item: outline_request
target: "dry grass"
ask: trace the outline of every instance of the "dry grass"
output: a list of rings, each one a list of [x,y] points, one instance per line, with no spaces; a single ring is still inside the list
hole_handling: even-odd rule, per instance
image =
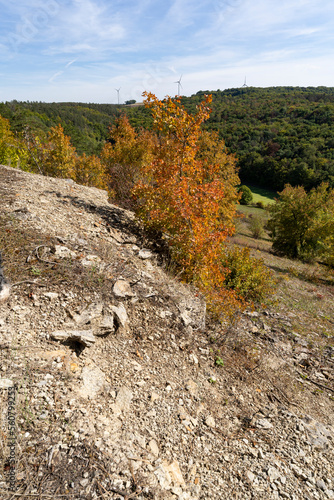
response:
[[[2,253],[6,277],[12,285],[19,286],[28,283],[31,291],[36,287],[46,286],[50,289],[59,287],[64,289],[68,283],[89,292],[97,289],[105,289],[106,293],[110,292],[111,282],[94,268],[84,268],[78,259],[57,259],[52,252],[55,245],[61,244],[57,239],[40,233],[32,228],[25,228],[14,216],[0,215],[0,248]],[[103,253],[103,249],[93,248],[95,254]],[[65,244],[71,249],[70,243]]]
[[[243,217],[238,220],[237,231],[231,242],[241,247],[249,246],[253,256],[262,259],[267,266],[271,269],[278,280],[278,285],[275,297],[275,310],[290,316],[292,325],[290,330],[307,337],[311,342],[316,342],[320,345],[334,345],[334,271],[323,265],[316,263],[310,264],[274,255],[271,250],[271,242],[267,232],[264,237],[259,239],[252,238],[249,223],[256,210],[256,216],[268,217],[263,210],[250,207],[249,214],[243,211]],[[248,209],[249,207],[242,207]]]

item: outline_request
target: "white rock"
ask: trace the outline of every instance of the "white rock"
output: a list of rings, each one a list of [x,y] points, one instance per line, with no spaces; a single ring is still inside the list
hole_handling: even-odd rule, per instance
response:
[[[246,476],[251,483],[253,483],[254,480],[256,476],[250,471],[247,471],[246,474]]]
[[[46,297],[51,301],[56,299],[60,296],[59,295],[58,293],[49,292],[45,292],[47,293],[42,294]]]
[[[189,356],[190,361],[194,364],[198,364],[199,362],[197,356],[195,354],[191,353]]]
[[[92,267],[97,266],[101,263],[101,259],[99,256],[90,254],[91,255],[88,255],[82,259],[80,260],[81,264],[85,267]]]
[[[111,310],[113,311],[120,326],[127,327],[129,323],[129,320],[125,306],[122,304],[118,305],[120,306],[111,306]]]
[[[277,469],[273,467],[269,467],[267,472],[268,474],[269,479],[271,483],[275,481],[280,477],[280,473]]]
[[[273,425],[269,420],[265,419],[258,419],[256,424],[258,428],[259,427],[265,429],[269,429],[273,428]]]
[[[212,428],[216,428],[214,427],[216,426],[214,418],[212,416],[208,416],[205,421],[205,423],[208,427]]]
[[[149,443],[149,447],[152,453],[157,457],[159,456],[159,448],[156,441],[152,439]]]
[[[13,387],[14,384],[12,380],[3,378],[0,378],[0,389],[9,389],[7,388]]]
[[[152,392],[151,397],[151,401],[154,402],[160,398],[159,394],[158,394],[154,392]]]
[[[191,324],[192,320],[188,312],[187,311],[183,311],[180,315],[182,321],[185,326],[189,326]]]
[[[111,315],[104,315],[102,319],[99,326],[101,330],[102,331],[96,332],[95,331],[95,335],[100,336],[98,335],[103,335],[112,331],[113,331],[114,327],[114,317]]]
[[[147,249],[141,249],[138,254],[138,257],[144,260],[151,258],[153,255],[151,251]]]
[[[69,341],[76,341],[82,344],[86,347],[89,347],[96,342],[94,335],[92,330],[85,330],[81,331],[77,330],[70,330],[68,331],[63,330],[59,331],[55,331],[51,333],[51,338],[62,342]]]
[[[129,411],[131,402],[133,396],[131,390],[124,386],[122,387],[121,387],[117,395],[114,409],[114,413],[117,415],[121,415],[121,412],[125,412]]]
[[[192,396],[196,396],[198,393],[198,386],[193,380],[189,379],[186,384],[186,388]]]
[[[90,322],[98,317],[102,314],[103,307],[103,303],[92,303],[83,310],[81,312],[79,315],[74,315],[74,319],[75,321],[78,325],[82,325],[90,323]]]
[[[73,251],[68,248],[69,247],[59,245],[55,245],[55,256],[59,258],[71,258],[75,259],[77,255],[76,252]]]
[[[93,366],[85,366],[82,371],[81,377],[82,377],[83,384],[79,391],[80,395],[84,397],[88,397],[92,398],[96,396],[104,387],[106,383],[105,375],[97,366],[91,365]]]
[[[114,293],[116,297],[133,297],[134,295],[130,285],[127,281],[123,280],[117,280],[113,288],[113,293]]]

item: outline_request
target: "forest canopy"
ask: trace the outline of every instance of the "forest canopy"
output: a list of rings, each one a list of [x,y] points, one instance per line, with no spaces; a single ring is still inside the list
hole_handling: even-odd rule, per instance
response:
[[[276,87],[266,88],[244,87],[242,88],[212,91],[201,91],[190,97],[182,97],[182,103],[189,112],[193,113],[205,94],[212,93],[211,116],[204,126],[207,130],[216,131],[225,142],[229,152],[234,153],[238,161],[237,165],[241,182],[255,184],[275,190],[282,190],[287,182],[293,186],[302,185],[308,190],[325,182],[334,188],[334,88],[322,87]],[[145,106],[135,106],[104,104],[25,102],[12,101],[0,104],[0,115],[9,120],[13,133],[21,133],[28,127],[31,132],[39,136],[47,134],[52,128],[61,124],[65,134],[71,137],[71,141],[78,154],[99,155],[109,135],[109,127],[113,125],[122,113],[126,114],[131,125],[139,131],[141,127],[152,129],[152,118]]]

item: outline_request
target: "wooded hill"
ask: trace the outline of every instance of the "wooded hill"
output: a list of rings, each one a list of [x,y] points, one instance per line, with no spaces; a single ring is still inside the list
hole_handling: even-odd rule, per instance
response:
[[[243,183],[254,183],[277,190],[282,190],[285,184],[302,185],[309,189],[326,180],[334,188],[334,88],[320,87],[279,87],[263,88],[246,87],[221,91],[201,91],[190,97],[182,97],[182,104],[192,113],[207,92],[213,95],[211,116],[204,126],[211,130],[217,130],[229,149],[238,158],[239,174]],[[0,115],[9,119],[13,131],[21,133],[27,125],[33,134],[45,134],[51,127],[61,123],[79,154],[99,154],[104,143],[108,138],[108,128],[120,114],[125,113],[129,116],[130,122],[135,127],[151,128],[151,119],[149,111],[142,106],[134,106],[102,104],[24,102],[13,101],[0,104]]]

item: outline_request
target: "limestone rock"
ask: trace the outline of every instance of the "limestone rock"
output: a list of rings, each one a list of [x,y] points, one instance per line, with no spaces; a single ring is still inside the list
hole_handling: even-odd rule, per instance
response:
[[[111,310],[112,310],[115,316],[115,321],[117,324],[119,329],[122,329],[126,331],[129,327],[129,320],[127,312],[125,307],[122,303],[118,306],[111,306]]]
[[[147,249],[141,249],[138,254],[138,257],[143,260],[145,260],[151,258],[153,255],[151,251]]]
[[[128,297],[133,297],[134,295],[130,285],[127,281],[123,280],[117,280],[113,288],[114,295],[121,298]]]
[[[83,397],[87,397],[94,398],[104,387],[106,383],[105,374],[96,366],[92,365],[90,366],[85,366],[82,371],[81,378],[82,376],[82,386],[79,390],[80,395]]]
[[[70,258],[75,259],[77,255],[76,252],[73,251],[68,248],[68,247],[60,245],[55,245],[54,250],[55,256],[59,258]]]
[[[100,268],[101,259],[100,257],[96,255],[91,254],[86,256],[80,261],[83,266],[86,267],[96,267]]]
[[[131,390],[124,386],[122,387],[121,387],[117,395],[116,400],[114,407],[114,413],[115,415],[119,415],[123,412],[125,412],[129,411],[131,402],[133,395]]]
[[[60,331],[55,331],[51,333],[51,338],[62,342],[75,341],[79,342],[86,347],[89,347],[95,343],[96,341],[92,330],[58,330]]]

